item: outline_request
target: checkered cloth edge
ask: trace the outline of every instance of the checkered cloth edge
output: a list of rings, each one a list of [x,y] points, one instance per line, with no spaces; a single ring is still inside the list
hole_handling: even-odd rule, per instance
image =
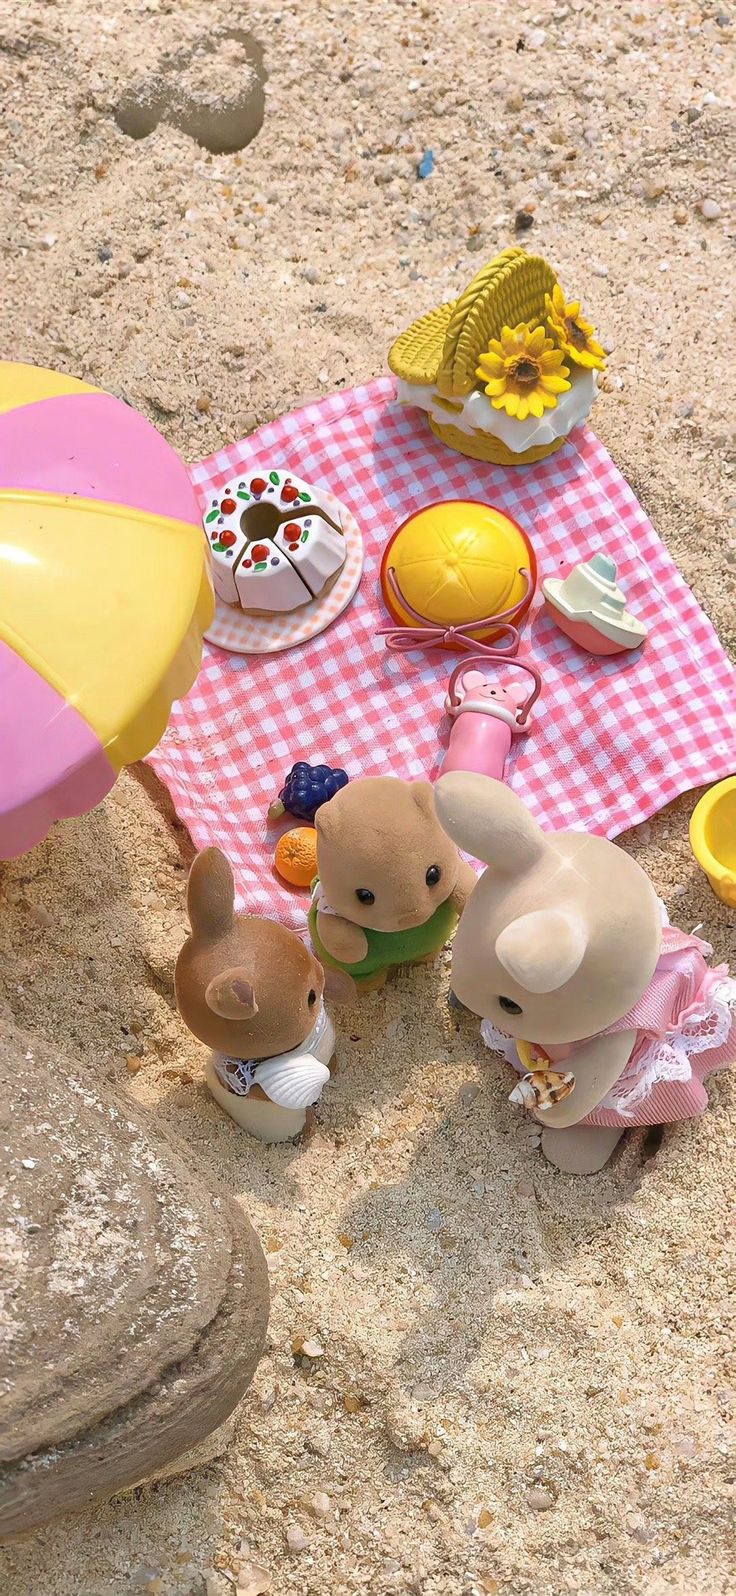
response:
[[[305,897],[286,888],[273,873],[274,828],[266,824],[266,811],[296,759],[342,765],[352,777],[381,774],[436,779],[447,729],[442,710],[447,679],[456,657],[440,651],[407,657],[390,654],[376,633],[387,620],[377,578],[386,539],[410,512],[443,498],[482,498],[512,515],[531,538],[542,579],[603,550],[614,559],[631,608],[651,630],[644,651],[607,660],[588,656],[565,639],[545,612],[539,592],[522,632],[521,651],[541,668],[545,685],[529,735],[515,740],[508,768],[510,784],[546,828],[581,828],[613,836],[643,820],[687,789],[719,779],[736,768],[734,717],[736,671],[627,483],[593,432],[581,427],[558,453],[533,466],[509,468],[468,460],[432,437],[422,413],[395,404],[391,379],[380,379],[290,413],[192,468],[192,479],[202,504],[234,474],[281,464],[308,481],[325,484],[353,511],[364,533],[365,569],[357,597],[325,633],[285,653],[260,657],[231,656],[207,644],[197,682],[185,700],[175,705],[166,735],[150,758],[199,848],[216,843],[227,852],[236,873],[239,905],[304,930]]]

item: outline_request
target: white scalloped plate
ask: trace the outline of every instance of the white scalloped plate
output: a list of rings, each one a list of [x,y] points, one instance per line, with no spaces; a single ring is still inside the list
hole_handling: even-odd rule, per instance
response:
[[[267,654],[283,651],[317,636],[338,617],[354,597],[361,579],[363,564],[363,541],[360,529],[354,516],[337,500],[339,506],[341,523],[347,546],[345,562],[337,580],[327,595],[289,613],[258,616],[246,613],[217,599],[215,619],[205,634],[208,641],[225,650],[243,654]]]

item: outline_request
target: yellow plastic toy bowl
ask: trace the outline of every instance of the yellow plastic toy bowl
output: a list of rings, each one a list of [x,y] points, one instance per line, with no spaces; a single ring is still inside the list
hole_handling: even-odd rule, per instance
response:
[[[477,500],[447,500],[416,512],[403,522],[385,548],[381,569],[381,589],[389,613],[399,626],[468,627],[520,605],[513,622],[518,625],[529,607],[536,585],[536,561],[532,547],[516,521],[492,506]],[[476,641],[488,642],[498,635],[499,627],[486,625],[468,633]]]
[[[711,788],[700,800],[691,817],[689,832],[691,848],[697,861],[707,876],[710,886],[717,897],[728,906],[736,909],[736,774]]]

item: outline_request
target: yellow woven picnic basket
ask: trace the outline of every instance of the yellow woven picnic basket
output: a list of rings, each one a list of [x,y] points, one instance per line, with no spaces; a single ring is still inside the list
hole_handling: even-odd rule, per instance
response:
[[[466,396],[480,387],[476,373],[479,358],[500,335],[502,327],[545,320],[545,295],[552,293],[557,280],[554,271],[541,257],[530,255],[520,248],[510,247],[484,266],[457,300],[446,303],[414,322],[392,345],[388,359],[390,368],[405,384],[435,387],[434,406],[447,412],[447,421],[440,422],[430,413],[428,420],[433,432],[449,446],[473,458],[504,465],[530,463],[550,455],[565,442],[565,437],[515,453],[499,438],[484,430],[462,431],[453,423]]]

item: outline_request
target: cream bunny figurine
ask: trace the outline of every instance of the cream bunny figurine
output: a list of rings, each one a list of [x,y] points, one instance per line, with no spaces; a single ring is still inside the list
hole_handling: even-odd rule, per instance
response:
[[[452,989],[459,1000],[483,1018],[482,1035],[487,1045],[503,1053],[523,1077],[510,1097],[530,1109],[543,1126],[542,1149],[559,1169],[580,1174],[601,1170],[627,1127],[668,1123],[702,1113],[709,1103],[704,1083],[709,1074],[736,1059],[736,985],[725,966],[713,969],[706,963],[711,947],[669,925],[649,878],[629,855],[604,838],[581,832],[543,833],[518,798],[504,785],[485,776],[457,771],[440,778],[435,789],[438,818],[454,842],[488,866],[468,900],[453,945]]]
[[[192,1034],[212,1049],[206,1068],[207,1085],[218,1103],[243,1129],[264,1142],[288,1140],[303,1131],[309,1110],[329,1080],[336,1033],[324,1005],[325,971],[294,932],[272,921],[234,914],[234,885],[231,867],[220,850],[211,847],[195,857],[189,879],[187,901],[191,933],[180,953],[174,974],[178,1010]],[[330,974],[331,985],[343,998],[352,995],[352,985]]]

